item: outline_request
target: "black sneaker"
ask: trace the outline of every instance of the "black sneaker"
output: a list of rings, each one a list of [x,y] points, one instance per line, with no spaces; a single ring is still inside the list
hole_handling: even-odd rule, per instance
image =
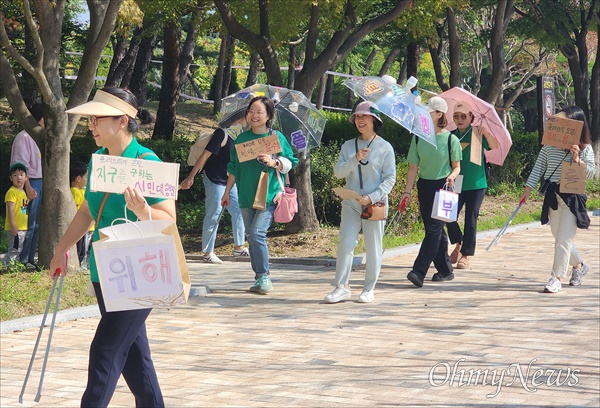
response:
[[[438,272],[433,275],[431,280],[435,282],[445,281],[449,281],[454,279],[454,275],[455,274],[451,273],[447,275],[442,275],[442,274]]]
[[[423,278],[419,276],[416,272],[412,271],[407,274],[407,279],[413,283],[416,287],[422,287],[423,285]]]
[[[42,271],[42,267],[36,262],[35,261],[33,262],[29,262],[26,264],[26,268],[30,270],[34,270],[38,272]]]

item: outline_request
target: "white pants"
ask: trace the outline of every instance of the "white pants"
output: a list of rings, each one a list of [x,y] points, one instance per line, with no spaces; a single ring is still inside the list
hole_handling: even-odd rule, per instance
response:
[[[358,243],[358,235],[362,228],[364,238],[366,254],[366,267],[364,289],[366,291],[374,289],[381,270],[382,256],[382,243],[385,221],[374,221],[364,220],[360,218],[360,205],[355,206],[346,204],[342,202],[342,210],[341,221],[337,251],[335,286],[342,284],[348,284],[349,282],[355,248]]]
[[[582,260],[577,251],[573,241],[577,230],[576,218],[569,208],[557,194],[558,206],[557,210],[549,209],[549,216],[551,231],[555,239],[554,260],[552,270],[552,276],[562,278],[567,276],[569,265],[573,267],[578,265]]]

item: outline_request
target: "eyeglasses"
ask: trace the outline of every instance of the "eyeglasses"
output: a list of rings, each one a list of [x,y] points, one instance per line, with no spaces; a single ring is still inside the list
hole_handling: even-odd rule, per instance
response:
[[[114,119],[114,116],[89,116],[88,119],[89,123],[93,125],[93,126],[97,126],[98,122],[98,120],[109,117],[113,117]]]
[[[459,120],[457,119],[464,120],[468,117],[467,116],[466,114],[454,114],[453,117],[454,120]]]
[[[251,115],[256,115],[254,114],[261,116],[267,113],[265,112],[267,111],[258,111],[251,110],[247,111],[247,114],[253,116]]]

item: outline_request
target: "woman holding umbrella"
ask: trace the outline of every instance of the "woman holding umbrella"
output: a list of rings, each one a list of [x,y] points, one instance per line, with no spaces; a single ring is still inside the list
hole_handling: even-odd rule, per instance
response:
[[[471,125],[474,119],[473,110],[469,102],[465,100],[456,103],[454,107],[453,120],[457,127],[452,133],[458,137],[461,144],[463,156],[460,165],[460,173],[463,177],[462,190],[459,196],[458,213],[465,207],[464,236],[457,221],[447,224],[448,233],[450,242],[457,245],[450,256],[450,261],[457,264],[457,269],[466,269],[469,265],[469,257],[475,255],[477,225],[477,221],[487,185],[484,150],[498,149],[498,142],[485,129]]]
[[[431,97],[426,106],[433,120],[436,136],[436,147],[426,143],[418,143],[414,136],[407,157],[409,164],[406,187],[400,203],[401,207],[406,208],[410,199],[417,173],[420,170],[420,177],[418,181],[418,195],[420,211],[425,228],[425,236],[418,255],[407,277],[415,286],[421,287],[432,261],[438,272],[432,276],[432,281],[445,281],[454,279],[453,269],[447,252],[448,242],[444,228],[445,222],[431,217],[436,190],[442,189],[446,184],[452,188],[455,179],[460,172],[460,162],[462,155],[459,139],[444,128],[447,124],[446,113],[448,109],[446,101],[439,97]]]
[[[369,220],[362,217],[364,207],[377,202],[385,201],[387,210],[387,197],[395,184],[396,174],[395,156],[392,146],[376,134],[383,125],[377,106],[372,102],[365,101],[358,104],[349,121],[356,127],[360,134],[357,138],[344,142],[338,160],[334,168],[336,178],[346,178],[346,188],[355,191],[361,198],[343,200],[334,285],[335,289],[324,298],[326,303],[336,303],[351,298],[349,283],[354,249],[358,243],[358,235],[362,228],[366,249],[366,264],[365,281],[362,293],[358,297],[359,303],[371,303],[374,299],[374,289],[381,269],[382,253],[382,242],[385,220]]]
[[[270,279],[268,246],[266,241],[267,231],[272,222],[275,208],[274,199],[281,189],[276,172],[287,173],[298,163],[298,159],[294,157],[292,149],[284,135],[271,129],[275,110],[273,102],[264,96],[257,96],[252,99],[246,110],[246,119],[251,129],[240,134],[235,141],[237,145],[268,136],[273,132],[277,134],[282,150],[278,158],[267,154],[259,154],[256,160],[240,161],[235,147],[230,150],[230,160],[227,167],[228,179],[221,201],[223,208],[230,204],[230,193],[235,184],[238,190],[238,203],[241,210],[245,228],[248,238],[251,265],[255,275],[255,283],[250,287],[250,291],[265,294],[272,290],[272,283]],[[257,209],[253,206],[262,172],[268,173],[265,209]]]
[[[589,180],[595,173],[594,153],[591,146],[590,132],[585,115],[582,109],[577,106],[571,106],[563,109],[557,116],[583,122],[582,132],[578,144],[572,146],[567,150],[545,145],[541,149],[533,169],[526,183],[525,189],[519,202],[525,203],[529,196],[532,189],[536,187],[541,178],[548,183],[542,208],[541,220],[542,224],[550,223],[551,231],[555,239],[554,261],[550,278],[543,291],[549,293],[556,293],[562,290],[562,279],[566,278],[569,265],[573,268],[569,284],[573,286],[581,285],[583,277],[589,270],[589,266],[585,264],[577,251],[573,241],[578,227],[586,229],[590,226],[590,220],[586,208],[587,198],[585,194],[568,194],[560,193],[559,186],[562,163],[578,163],[586,166],[586,175]]]

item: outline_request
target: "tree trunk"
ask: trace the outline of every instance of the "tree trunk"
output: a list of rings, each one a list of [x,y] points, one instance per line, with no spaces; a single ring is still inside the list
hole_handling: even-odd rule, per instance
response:
[[[316,108],[320,110],[323,108],[323,102],[325,94],[326,83],[327,79],[327,74],[324,74],[321,79],[319,86],[319,90],[317,99],[316,104]]]
[[[333,75],[329,74],[327,76],[326,87],[323,104],[326,106],[332,106],[333,96],[334,85],[335,85],[334,79],[335,79]]]
[[[231,83],[232,71],[232,67],[235,54],[235,38],[228,34],[227,36],[225,57],[223,73],[223,78],[221,92],[222,97],[226,97]]]
[[[22,70],[21,74],[22,76],[22,94],[26,105],[30,107],[34,104],[39,97],[38,87],[35,78],[26,70]],[[24,56],[30,61],[34,60],[36,53],[35,43],[34,42],[28,24],[25,27],[25,41]]]
[[[153,52],[156,42],[156,35],[152,35],[141,38],[139,47],[129,86],[130,91],[136,96],[139,106],[145,106],[147,103],[147,76]],[[144,21],[144,31],[152,25]]]
[[[199,8],[196,8],[192,13],[186,32],[186,38],[180,54],[179,79],[179,92],[186,79],[190,74],[190,67],[194,59],[194,52],[198,35],[197,25],[200,12]]]
[[[109,86],[113,87],[120,83],[120,80],[114,81],[115,72],[117,68],[125,56],[127,52],[127,39],[118,34],[115,35],[116,38],[113,44],[112,43],[113,54],[105,83],[105,86]]]
[[[295,69],[297,64],[295,54],[296,44],[289,44],[288,61],[288,74],[287,89],[294,89],[295,83]]]
[[[118,86],[127,87],[133,74],[134,65],[138,54],[141,40],[142,30],[141,28],[137,28],[134,32],[130,41],[128,49],[126,46],[127,44],[125,39],[120,39],[115,46],[114,55],[123,54],[114,68],[112,67],[115,62],[115,56],[111,64],[111,68],[107,77],[106,86]]]
[[[380,77],[386,74],[391,67],[394,62],[397,58],[401,51],[401,48],[398,47],[394,47],[387,56],[383,64],[382,65],[378,75]]]
[[[378,47],[374,46],[371,52],[365,61],[364,66],[363,75],[369,75],[370,69],[373,61],[378,52]]]
[[[420,55],[419,48],[417,44],[413,42],[408,45],[406,50],[407,54],[406,56],[407,76],[408,79],[411,75],[418,79],[418,68],[420,60]]]
[[[298,164],[290,174],[290,183],[297,189],[298,211],[291,223],[286,224],[285,233],[296,233],[302,231],[315,231],[319,229],[319,223],[316,217],[314,205],[314,201],[311,184],[311,178],[310,155],[305,159],[301,157]]]
[[[180,61],[180,31],[176,23],[170,22],[165,25],[164,30],[164,46],[163,69],[161,85],[160,99],[152,140],[163,139],[172,140],[176,116],[176,108],[179,95],[179,81],[180,77],[179,73]]]
[[[481,99],[493,104],[503,92],[503,84],[506,76],[507,70],[504,51],[504,44],[506,35],[506,31],[511,18],[515,11],[514,6],[514,0],[507,0],[497,3],[494,13],[494,18],[491,36],[490,51],[490,64],[492,68],[491,76],[485,96]]]
[[[251,52],[250,57],[250,62],[248,74],[245,85],[246,88],[257,83],[259,72],[260,57],[258,53],[254,52]]]
[[[354,103],[353,101],[354,97],[354,92],[350,89],[348,89],[346,93],[346,101],[345,108],[350,109],[353,107]],[[352,67],[350,67],[349,71],[349,75],[354,75],[354,72]]]
[[[227,49],[227,35],[221,35],[221,40],[218,64],[215,77],[213,86],[214,90],[213,101],[214,99],[213,112],[215,115],[220,111],[221,107],[221,99],[223,98],[222,89],[222,85],[224,74],[224,67]]]
[[[405,83],[408,77],[407,74],[407,58],[405,57],[402,62],[400,68],[397,80],[397,84],[401,84]]]
[[[450,79],[449,77],[450,87],[460,87],[462,84],[462,76],[460,62],[460,53],[461,43],[457,31],[457,26],[454,12],[451,7],[447,7],[448,34],[450,69]]]

